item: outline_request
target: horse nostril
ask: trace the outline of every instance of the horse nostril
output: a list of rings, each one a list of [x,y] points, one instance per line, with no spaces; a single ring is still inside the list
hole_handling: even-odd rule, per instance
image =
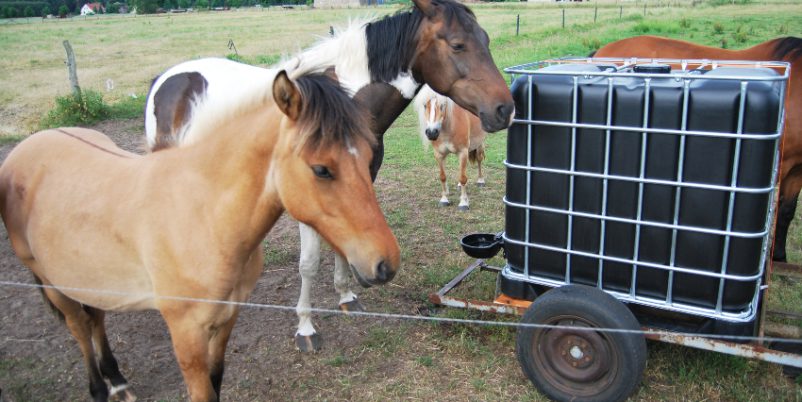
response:
[[[390,281],[394,276],[395,272],[391,270],[390,266],[383,261],[381,261],[376,268],[376,274],[375,278],[377,283],[385,283]]]
[[[500,120],[507,120],[512,110],[513,106],[509,104],[506,104],[502,103],[497,106],[496,111],[497,118]]]

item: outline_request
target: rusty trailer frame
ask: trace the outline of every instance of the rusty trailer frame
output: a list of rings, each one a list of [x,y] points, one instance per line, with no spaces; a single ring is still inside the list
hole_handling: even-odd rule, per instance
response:
[[[802,368],[802,355],[768,348],[757,338],[753,343],[738,343],[719,339],[715,339],[715,335],[704,336],[675,333],[665,330],[647,327],[643,327],[644,335],[647,339],[680,345],[693,348],[764,361],[798,368]],[[454,297],[448,294],[456,288],[467,278],[477,272],[487,271],[497,274],[501,273],[502,268],[489,265],[484,259],[477,259],[439,290],[429,295],[429,301],[438,305],[495,313],[522,316],[532,302],[525,300],[514,299],[501,294],[497,291],[493,301],[487,301]],[[802,267],[783,263],[777,265],[777,273],[785,276],[802,277]],[[778,335],[788,336],[788,330],[782,327],[771,331]],[[759,333],[763,334],[766,327],[762,318]]]

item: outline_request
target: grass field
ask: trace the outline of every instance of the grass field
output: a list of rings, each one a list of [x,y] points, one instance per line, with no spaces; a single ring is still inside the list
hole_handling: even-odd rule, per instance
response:
[[[137,17],[104,17],[58,21],[31,20],[0,24],[0,134],[14,137],[34,132],[56,96],[69,93],[62,40],[69,39],[76,53],[81,87],[97,90],[111,103],[144,96],[153,77],[170,66],[186,59],[208,56],[225,56],[235,52],[226,46],[232,39],[241,58],[255,64],[267,64],[312,44],[318,35],[326,35],[330,26],[341,26],[354,18],[366,18],[395,12],[398,7],[334,10],[272,10]],[[307,399],[414,400],[544,400],[521,374],[514,356],[514,330],[495,327],[409,323],[372,323],[361,319],[367,330],[360,350],[327,350],[316,356],[333,377],[316,379],[317,383],[302,383],[293,391]],[[491,49],[499,68],[551,57],[587,54],[607,42],[635,35],[651,34],[682,38],[707,45],[744,48],[778,36],[802,36],[802,3],[795,1],[756,1],[734,6],[728,1],[705,1],[692,7],[690,1],[642,2],[599,1],[590,4],[514,3],[472,5],[480,22],[491,36]],[[408,109],[385,135],[386,154],[377,189],[389,221],[402,247],[403,270],[391,286],[363,291],[373,310],[408,314],[413,306],[427,305],[426,298],[472,261],[460,251],[457,242],[461,234],[480,231],[494,232],[503,229],[504,157],[507,143],[503,132],[488,137],[487,188],[471,190],[471,210],[462,214],[454,208],[438,208],[439,189],[431,150],[422,151],[414,115]],[[802,389],[796,381],[785,378],[777,365],[657,343],[649,343],[649,360],[644,382],[633,400],[756,401],[802,400]],[[413,370],[401,372],[389,383],[360,383],[358,375],[346,383],[333,378],[345,372],[369,376],[373,366],[364,364],[364,352],[402,361]],[[802,310],[799,284],[783,283],[785,295],[771,300],[790,309]],[[483,277],[466,285],[463,294],[486,299],[492,295],[493,279]],[[791,261],[802,263],[802,228],[795,222],[789,241]],[[448,309],[437,311],[442,316],[496,320],[509,318]],[[268,259],[287,264],[298,250],[269,252]],[[14,374],[0,360],[0,380],[13,381]],[[310,392],[307,387],[330,387],[333,391]],[[521,22],[519,36],[515,33],[518,14]],[[448,170],[455,173],[456,165],[452,157]]]

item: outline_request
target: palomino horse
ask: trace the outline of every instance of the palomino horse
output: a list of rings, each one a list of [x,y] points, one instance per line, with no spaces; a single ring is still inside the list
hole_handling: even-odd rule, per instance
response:
[[[13,150],[0,168],[0,209],[14,251],[44,287],[45,298],[61,313],[82,351],[89,375],[90,391],[95,401],[107,401],[109,394],[104,378],[112,384],[111,394],[134,400],[110,350],[104,328],[104,311],[159,310],[168,327],[176,356],[192,401],[218,401],[220,393],[226,345],[238,313],[238,302],[246,301],[263,269],[262,240],[285,209],[295,218],[315,229],[340,253],[345,255],[359,281],[367,285],[391,281],[399,265],[399,247],[378,205],[368,170],[374,138],[366,128],[367,116],[331,78],[319,75],[302,76],[293,83],[282,71],[271,81],[251,82],[252,90],[236,99],[208,98],[197,103],[199,117],[185,135],[186,145],[139,157],[116,147],[107,136],[93,130],[74,128],[48,130],[32,135]]]
[[[444,96],[438,94],[432,90],[428,86],[424,86],[414,100],[415,108],[419,118],[421,137],[425,144],[431,142],[439,169],[439,174],[442,190],[440,205],[445,206],[450,205],[448,198],[449,193],[444,166],[445,158],[450,154],[456,154],[459,159],[459,171],[458,186],[461,192],[458,210],[469,210],[469,201],[466,188],[467,184],[466,168],[469,160],[477,165],[478,171],[477,186],[483,187],[485,183],[481,164],[485,156],[484,140],[487,134],[482,128],[479,119]]]
[[[768,41],[744,50],[728,50],[698,45],[683,41],[651,36],[639,36],[610,43],[595,52],[594,57],[627,57],[726,60],[785,61],[791,62],[791,70],[787,93],[783,146],[780,175],[780,193],[773,254],[773,260],[786,261],[786,242],[789,225],[794,216],[800,190],[802,186],[802,39],[793,37],[780,38]]]
[[[333,67],[340,83],[352,93],[372,115],[370,128],[378,141],[370,167],[374,181],[382,162],[384,153],[383,134],[410,102],[422,84],[428,84],[436,91],[450,97],[458,104],[480,117],[485,131],[497,131],[510,125],[514,105],[508,88],[494,63],[488,48],[489,40],[485,31],[479,26],[473,13],[464,5],[452,0],[413,0],[414,8],[372,22],[352,24],[342,31],[283,63],[282,67],[299,72],[324,71]],[[200,95],[215,97],[246,90],[252,81],[271,75],[274,71],[217,59],[202,59],[182,63],[168,70],[153,83],[146,107],[146,129],[148,144],[152,151],[180,144],[185,131],[193,124],[192,99]],[[302,281],[297,311],[299,323],[295,338],[298,348],[303,351],[319,349],[320,339],[311,321],[311,286],[320,264],[320,236],[301,222],[301,254],[299,268]],[[340,296],[339,303],[342,310],[358,310],[362,308],[349,286],[349,275],[345,258],[335,255],[334,284]]]

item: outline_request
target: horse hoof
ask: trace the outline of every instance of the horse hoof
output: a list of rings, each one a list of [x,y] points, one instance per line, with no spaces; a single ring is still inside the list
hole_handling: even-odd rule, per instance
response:
[[[320,334],[314,333],[314,334],[305,336],[300,335],[296,334],[295,339],[296,346],[300,352],[316,352],[320,350],[322,341]]]
[[[476,182],[476,186],[479,187],[485,187],[486,185],[486,183],[484,182]]]
[[[127,384],[115,390],[116,387],[112,387],[110,397],[109,395],[109,400],[113,401],[126,402],[134,402],[138,399],[131,391],[127,389],[128,385]]]
[[[470,209],[469,206],[470,205],[461,205],[456,208],[460,211],[468,211]]]
[[[348,313],[349,312],[361,312],[365,311],[364,307],[361,304],[358,299],[354,299],[354,300],[344,303],[339,304],[339,309],[344,312]]]
[[[450,202],[448,201],[440,201],[439,204],[440,207],[445,207],[450,205]]]

